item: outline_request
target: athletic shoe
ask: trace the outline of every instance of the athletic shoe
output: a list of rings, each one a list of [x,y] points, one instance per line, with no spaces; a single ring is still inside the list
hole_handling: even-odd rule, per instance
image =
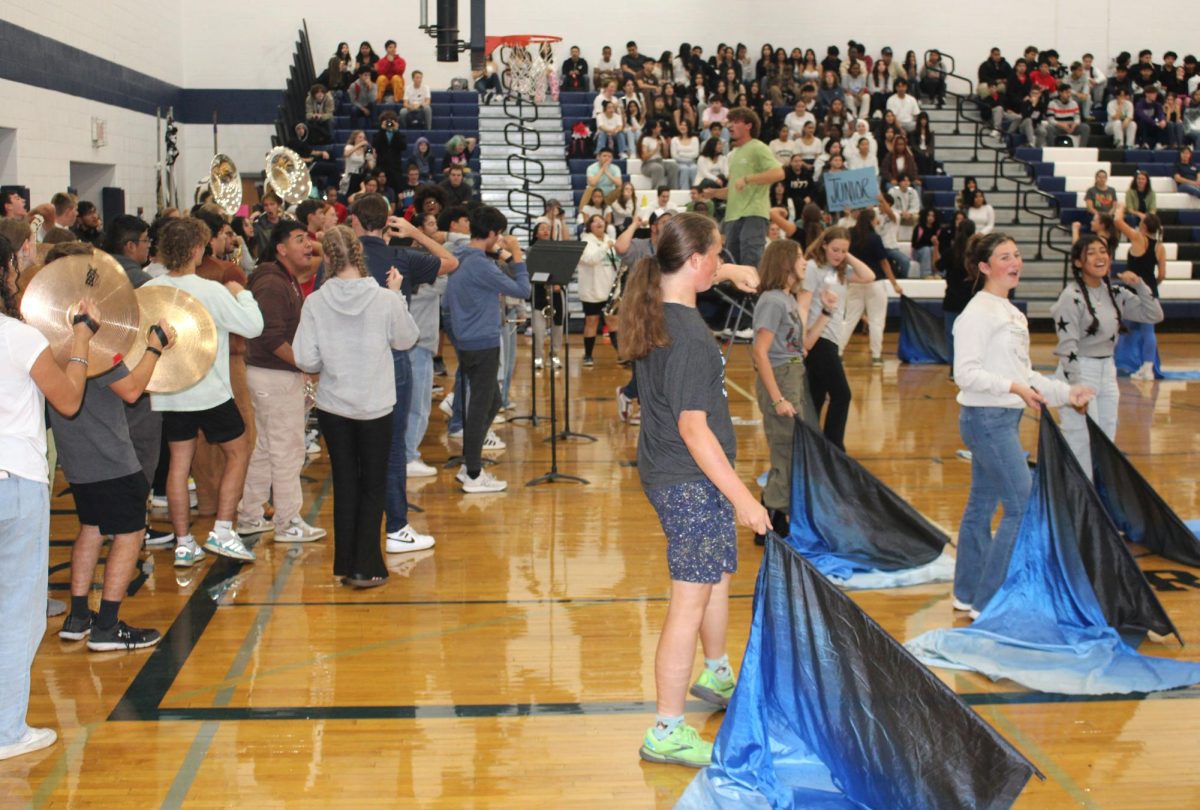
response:
[[[482,446],[482,450],[488,450],[497,451],[506,449],[507,444],[496,434],[489,429]]]
[[[971,620],[973,621],[979,618],[980,614],[979,610],[973,608],[969,610],[968,614]]]
[[[587,356],[583,359],[582,364],[584,368],[591,368],[595,366],[595,362],[593,358],[589,356]]]
[[[560,359],[556,356],[552,355],[551,359],[551,363],[555,370],[561,369],[562,365]]]
[[[502,412],[498,411],[492,422],[495,425],[507,423],[507,419]]]
[[[55,617],[64,614],[67,609],[66,603],[61,600],[54,599],[48,597],[47,602],[47,618]]]
[[[274,531],[274,526],[273,522],[265,519],[265,517],[250,521],[239,521],[236,528],[239,536],[247,536],[258,535]]]
[[[174,554],[174,566],[181,568],[189,568],[206,557],[207,555],[204,549],[188,544],[181,544],[176,547]]]
[[[144,539],[144,544],[146,548],[165,547],[174,544],[175,540],[175,536],[173,532],[156,530],[147,525],[145,532]]]
[[[628,420],[632,407],[632,401],[628,396],[624,394],[624,386],[618,386],[616,390],[616,399],[618,410],[619,419],[624,422]]]
[[[160,509],[164,510],[168,508],[168,500],[166,495],[152,495],[150,498],[150,505],[152,509]],[[189,508],[195,509],[198,503],[198,498],[194,490],[194,484],[189,478]]]
[[[14,743],[0,747],[0,760],[5,760],[46,748],[54,744],[57,739],[57,734],[53,729],[43,728],[29,728],[23,737]]]
[[[303,543],[316,541],[324,538],[327,534],[326,530],[309,525],[301,517],[294,517],[284,531],[276,530],[274,538],[275,542]]]
[[[307,443],[306,448],[306,456],[310,458],[320,457],[322,450],[319,442],[320,441],[314,438]]]
[[[469,480],[468,472],[464,463],[460,468],[455,477],[458,482],[462,483],[466,483],[467,480]]]
[[[668,736],[661,740],[657,738],[653,728],[647,730],[639,753],[642,759],[655,763],[676,764],[696,768],[704,768],[711,764],[712,744],[702,739],[696,730],[685,723],[680,723]]]
[[[640,425],[640,410],[632,411],[628,419],[628,424],[635,426]]]
[[[544,362],[542,358],[538,357],[539,358],[535,358],[534,363],[535,371],[542,371],[544,367]]]
[[[461,429],[449,431],[447,435],[449,439],[460,440],[460,442],[463,438],[464,433],[462,427]]]
[[[470,494],[479,494],[500,492],[506,490],[507,486],[507,482],[497,479],[486,470],[481,470],[479,476],[473,480],[469,475],[464,475],[465,480],[462,482],[463,492]]]
[[[398,530],[387,534],[385,550],[390,554],[396,554],[414,552],[429,549],[435,545],[435,540],[433,536],[419,533],[412,528],[410,523]]]
[[[69,614],[58,634],[61,639],[72,641],[82,640],[88,636],[92,629],[98,613],[90,610],[86,617],[78,617],[73,614]]]
[[[248,550],[239,536],[232,532],[225,536],[221,536],[211,530],[204,545],[204,549],[218,555],[246,561],[253,561],[257,558],[254,553]]]
[[[435,357],[433,365],[435,376],[447,376],[447,369],[443,357]]]
[[[735,681],[731,674],[725,679],[706,667],[698,679],[691,687],[689,691],[692,696],[723,707],[727,707],[735,686]]]
[[[123,621],[118,621],[115,625],[107,629],[93,628],[90,638],[87,643],[88,649],[94,651],[132,650],[155,646],[161,639],[161,635],[157,630],[134,628],[129,626]]]
[[[437,475],[438,470],[418,459],[406,463],[406,475],[410,478],[414,478],[433,477]]]
[[[455,396],[453,392],[446,395],[438,405],[439,410],[448,417],[451,417],[453,412],[453,404]]]
[[[872,358],[871,363],[872,366],[883,366],[883,359],[880,355]]]
[[[971,605],[956,598],[953,598],[952,604],[953,610],[963,612],[969,612],[973,609]]]

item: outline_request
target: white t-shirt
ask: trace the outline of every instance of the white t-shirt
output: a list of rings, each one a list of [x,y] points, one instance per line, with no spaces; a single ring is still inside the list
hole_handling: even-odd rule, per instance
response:
[[[33,327],[5,315],[0,315],[0,469],[18,477],[48,484],[48,473],[44,396],[31,377],[30,372],[38,357],[49,345],[45,337]]]
[[[802,134],[805,123],[811,123],[816,124],[816,120],[813,114],[807,111],[802,115],[797,115],[794,111],[787,114],[783,122],[794,138]]]
[[[886,101],[886,108],[894,113],[898,123],[906,129],[911,129],[915,124],[916,117],[920,112],[920,107],[914,96],[906,94],[903,99],[898,95],[893,95]]]
[[[405,89],[404,100],[406,104],[418,104],[423,105],[431,101],[431,91],[427,86],[423,85],[419,88],[410,83]]]
[[[602,92],[594,98],[593,107],[593,117],[597,118],[601,116],[603,110],[603,106],[606,101],[611,101],[615,106],[620,107],[620,100],[615,96],[609,96]]]

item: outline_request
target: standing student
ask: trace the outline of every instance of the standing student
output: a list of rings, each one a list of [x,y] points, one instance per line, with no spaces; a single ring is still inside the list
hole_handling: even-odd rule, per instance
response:
[[[1074,243],[1071,255],[1074,282],[1066,286],[1051,311],[1058,341],[1055,353],[1059,360],[1056,377],[1069,384],[1085,384],[1097,392],[1086,410],[1110,439],[1115,439],[1119,397],[1116,368],[1113,356],[1123,319],[1150,324],[1163,320],[1162,308],[1151,287],[1135,272],[1127,270],[1117,277],[1129,287],[1113,285],[1109,277],[1112,261],[1108,246],[1101,237],[1088,233]],[[1090,445],[1085,415],[1065,409],[1062,415],[1062,433],[1087,476],[1092,477]]]
[[[615,240],[607,234],[605,221],[601,216],[594,214],[587,220],[586,231],[581,237],[586,246],[578,265],[578,294],[585,314],[584,333],[584,355],[583,366],[587,368],[593,367],[595,363],[593,355],[599,325],[602,317],[608,327],[614,350],[619,350],[617,335],[617,321],[606,313],[616,278],[619,260],[615,250]]]
[[[772,513],[772,523],[778,533],[785,535],[790,502],[794,420],[798,416],[815,427],[820,427],[807,386],[804,357],[819,337],[818,331],[806,329],[813,292],[803,288],[807,265],[798,242],[781,238],[766,248],[760,272],[760,294],[754,309],[754,339],[752,350],[756,372],[756,392],[770,453],[771,464],[766,485],[763,490],[762,502]],[[822,310],[837,306],[836,293],[827,288],[820,291]]]
[[[1007,299],[1019,282],[1023,264],[1016,242],[1003,232],[974,236],[967,246],[968,274],[984,282],[954,325],[955,358],[954,377],[959,389],[961,435],[972,455],[971,488],[960,524],[954,586],[954,608],[977,616],[1003,583],[1032,484],[1018,428],[1026,406],[1038,411],[1042,405],[1084,407],[1095,392],[1084,384],[1071,384],[1036,373],[1030,363],[1027,318]],[[1003,517],[994,536],[990,528],[997,505],[1003,505]]]
[[[824,435],[842,450],[851,394],[840,357],[839,347],[842,337],[849,283],[870,284],[876,280],[874,272],[864,263],[850,254],[851,235],[847,228],[836,226],[826,229],[806,250],[807,263],[803,289],[816,293],[812,298],[807,322],[817,337],[806,358],[807,380],[815,411],[819,417],[827,398],[829,402],[823,429]],[[837,300],[833,306],[826,306],[825,289],[834,292]]]
[[[1141,216],[1137,229],[1131,227],[1125,219],[1123,207],[1118,206],[1114,215],[1115,226],[1129,239],[1130,248],[1127,258],[1127,269],[1139,276],[1150,289],[1154,297],[1158,299],[1158,287],[1166,279],[1166,255],[1161,239],[1161,222],[1155,212]],[[1157,343],[1153,324],[1135,321],[1126,325],[1128,329],[1127,339],[1135,342],[1138,348],[1137,353],[1141,361],[1138,369],[1131,373],[1131,378],[1151,382],[1155,377],[1154,366],[1157,356]]]
[[[724,222],[727,246],[735,261],[754,266],[758,264],[765,246],[770,206],[770,186],[785,179],[785,171],[766,144],[756,138],[761,126],[757,112],[743,107],[738,107],[730,111],[727,122],[734,151],[730,154],[728,184],[722,188],[708,188],[705,197],[727,200]]]
[[[891,258],[877,229],[878,217],[873,207],[861,210],[851,233],[851,250],[873,273],[873,282],[865,285],[860,284],[848,289],[844,324],[839,343],[839,354],[843,353],[846,345],[865,311],[868,323],[871,363],[875,366],[883,365],[882,348],[887,311],[887,286],[891,286],[899,296],[903,291],[893,272]],[[886,195],[880,194],[884,216],[894,216],[886,201]]]
[[[346,585],[364,589],[384,584],[387,574],[380,548],[380,525],[383,516],[393,429],[405,430],[405,423],[392,424],[397,397],[393,352],[404,351],[414,346],[419,334],[401,290],[403,280],[395,267],[389,270],[383,287],[369,274],[362,244],[349,227],[336,225],[322,236],[322,249],[330,275],[325,284],[306,301],[293,343],[295,366],[308,373],[322,375],[316,396],[317,418],[329,449],[334,491],[334,574]]]
[[[18,278],[17,252],[7,238],[0,236],[0,538],[0,582],[0,611],[7,618],[0,630],[0,761],[49,747],[57,740],[57,732],[48,728],[32,728],[26,724],[31,680],[31,666],[45,631],[50,509],[45,412],[47,402],[61,414],[74,414],[81,406],[87,380],[88,350],[93,333],[82,319],[72,327],[70,360],[60,368],[44,335],[20,320],[17,304]],[[94,303],[85,300],[78,305],[78,312],[94,319],[101,317]]]
[[[764,534],[770,527],[767,511],[752,495],[733,468],[736,446],[724,384],[724,364],[709,330],[696,309],[696,296],[725,278],[739,280],[739,286],[753,290],[757,282],[753,268],[720,264],[721,240],[715,222],[702,214],[684,213],[664,224],[654,255],[640,260],[633,270],[623,300],[626,325],[623,348],[636,367],[643,410],[638,446],[638,467],[643,489],[658,514],[667,542],[672,595],[655,657],[657,719],[644,735],[639,755],[647,761],[705,767],[710,763],[712,746],[684,721],[683,713],[698,636],[704,649],[706,667],[690,691],[693,695],[722,706],[728,705],[735,681],[726,653],[729,585],[737,564],[735,521]]]

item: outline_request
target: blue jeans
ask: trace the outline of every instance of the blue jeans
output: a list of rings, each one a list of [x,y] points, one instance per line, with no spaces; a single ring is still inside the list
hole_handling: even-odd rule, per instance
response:
[[[46,628],[46,615],[49,527],[49,489],[46,483],[13,476],[0,481],[0,588],[0,697],[0,745],[16,744],[27,732],[26,717],[29,701],[32,662]]]
[[[932,276],[933,272],[932,261],[932,247],[920,247],[913,250],[915,260],[919,266],[919,277],[924,278]]]
[[[905,278],[909,278],[909,267],[911,260],[897,249],[893,248],[885,250],[886,257],[891,265],[894,274],[897,279]]]
[[[960,433],[972,455],[971,489],[959,527],[954,586],[954,597],[981,611],[1003,583],[1032,486],[1032,479],[1020,440],[1019,427],[1024,410],[1019,408],[979,407],[962,406],[960,413]],[[1004,515],[993,538],[990,523],[998,505],[1002,505]]]
[[[609,148],[617,155],[628,152],[625,133],[620,131],[615,136],[601,130],[598,130],[596,135],[595,148],[596,155],[604,148]]]
[[[1178,184],[1177,187],[1178,191],[1200,199],[1200,186],[1184,184]]]
[[[505,307],[506,320],[501,329],[501,356],[500,403],[503,408],[511,405],[509,395],[516,361],[517,341],[517,327],[513,319],[517,313],[511,311],[516,307]]]
[[[433,351],[417,346],[409,351],[411,371],[411,396],[405,440],[407,462],[421,460],[420,447],[426,432],[431,411],[431,401],[433,377]]]
[[[412,396],[412,378],[410,357],[408,351],[393,351],[396,396],[397,400],[393,412],[391,446],[388,459],[385,504],[386,522],[386,532],[395,532],[407,525],[406,467],[407,463],[406,436],[409,409]]]
[[[690,189],[695,183],[698,167],[696,162],[692,161],[677,160],[678,168],[678,188],[684,190]]]

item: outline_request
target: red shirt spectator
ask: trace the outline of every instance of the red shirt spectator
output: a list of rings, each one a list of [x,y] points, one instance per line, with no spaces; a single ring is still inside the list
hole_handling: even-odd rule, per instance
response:
[[[406,63],[404,59],[396,54],[392,53],[381,58],[376,64],[375,69],[379,76],[389,79],[396,77],[402,77],[406,69]]]
[[[1052,96],[1056,94],[1058,90],[1058,81],[1049,71],[1049,65],[1044,62],[1034,74],[1030,77],[1032,82],[1043,89],[1043,93]]]

